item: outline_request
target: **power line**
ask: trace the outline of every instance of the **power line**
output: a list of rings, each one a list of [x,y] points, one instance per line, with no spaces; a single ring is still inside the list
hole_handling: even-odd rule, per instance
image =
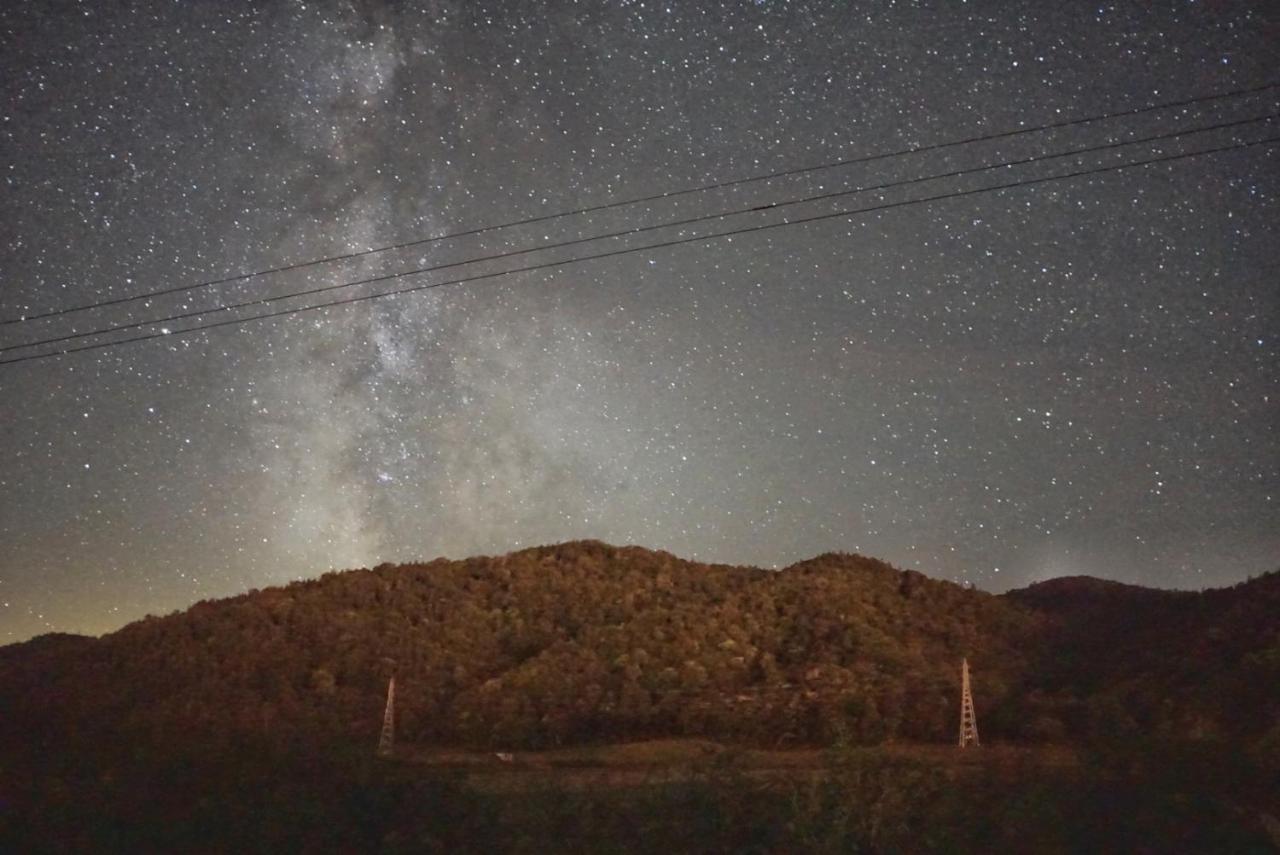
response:
[[[306,261],[277,266],[191,284],[154,290],[145,293],[0,320],[0,326],[32,321],[247,280],[273,274],[298,270],[334,262],[352,260],[372,255],[520,226],[650,202],[672,199],[692,194],[807,173],[982,142],[987,142],[1034,133],[1255,94],[1279,87],[1280,82],[1263,85],[1068,120],[1009,130],[957,140],[910,147],[893,151],[847,158],[816,165],[788,169],[743,178],[710,183],[690,188],[604,203],[492,225],[483,226]]]
[[[836,191],[746,208],[741,208],[689,218],[599,234],[414,269],[397,275],[416,275],[602,240],[631,236],[656,230],[683,226],[761,211],[777,209],[866,192],[879,191],[992,170],[1020,166],[1043,161],[1091,153],[1251,124],[1280,117],[1280,112],[1267,115],[1117,142],[1085,147],[1058,153],[1035,155],[1026,158],[879,184]],[[185,312],[152,319],[123,323],[101,328],[0,347],[0,353],[82,339],[119,331],[168,323],[256,306],[266,306],[285,300],[320,294],[381,280],[365,279],[326,285],[300,291]]]
[[[161,332],[36,354],[31,354],[0,361],[0,365],[15,364],[160,338],[183,336],[196,332],[282,317],[300,313],[424,291],[448,285],[461,284],[514,274],[552,268],[560,268],[579,263],[698,242],[705,242],[786,227],[981,194],[1186,159],[1280,142],[1278,136],[1193,152],[1166,155],[1146,160],[1099,167],[1051,176],[1045,176],[986,187],[957,191],[916,199],[884,203],[865,208],[843,210],[792,220],[740,228],[721,233],[674,239],[650,245],[617,249],[590,255],[403,288],[391,291],[358,296],[242,318],[229,319],[172,331]],[[421,271],[410,270],[351,283],[355,285],[386,281],[417,274]]]

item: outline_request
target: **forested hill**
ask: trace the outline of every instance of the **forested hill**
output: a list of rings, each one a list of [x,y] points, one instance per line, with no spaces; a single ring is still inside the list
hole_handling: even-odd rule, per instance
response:
[[[576,541],[506,555],[349,571],[195,606],[182,613],[140,621],[98,640],[58,635],[0,649],[0,733],[8,745],[55,746],[69,739],[215,740],[263,733],[296,740],[372,744],[377,737],[388,676],[398,678],[398,735],[403,741],[485,747],[532,747],[674,735],[699,735],[765,745],[812,744],[844,736],[857,742],[951,740],[955,726],[959,659],[970,658],[983,739],[1070,741],[1119,729],[1203,733],[1258,742],[1275,720],[1280,679],[1280,574],[1202,594],[1151,591],[1089,580],[1059,580],[998,597],[854,555],[827,554],[778,571],[695,563],[646,549]]]
[[[1008,593],[1004,598],[1033,610],[1044,620],[1039,628],[1042,656],[1034,670],[1023,705],[1054,707],[1052,718],[1083,736],[1125,739],[1148,736],[1253,742],[1264,738],[1280,769],[1280,572],[1273,572],[1231,587],[1197,592],[1156,590],[1083,577],[1059,578]],[[1069,739],[1069,733],[1056,733],[1054,721],[1047,726],[1056,738]]]

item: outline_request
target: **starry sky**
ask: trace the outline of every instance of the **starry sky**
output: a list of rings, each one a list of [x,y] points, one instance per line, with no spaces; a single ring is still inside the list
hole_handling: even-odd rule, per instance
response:
[[[855,551],[994,592],[1069,573],[1182,589],[1230,584],[1280,566],[1280,278],[1280,155],[1273,144],[556,266],[183,335],[194,324],[716,232],[1280,135],[1276,119],[1122,148],[774,209],[772,203],[1277,113],[1280,88],[1227,99],[659,199],[0,327],[0,360],[169,329],[161,338],[0,366],[0,644],[51,631],[102,633],[148,614],[342,568],[487,553],[583,537],[660,548],[697,560],[780,566],[829,550]],[[1267,85],[1280,67],[1280,9],[1268,2],[638,2],[60,2],[7,3],[0,13],[1,321],[439,235],[787,170]],[[743,214],[154,325],[169,316],[724,211]],[[26,349],[20,344],[137,322],[139,328]]]

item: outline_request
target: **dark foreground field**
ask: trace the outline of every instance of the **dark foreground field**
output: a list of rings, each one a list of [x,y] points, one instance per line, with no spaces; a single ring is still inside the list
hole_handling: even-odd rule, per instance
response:
[[[405,746],[390,760],[360,754],[323,756],[270,745],[196,749],[165,758],[120,750],[104,770],[51,760],[35,775],[5,767],[0,852],[526,852],[530,853],[687,852],[1096,852],[1263,853],[1276,851],[1280,829],[1266,795],[1273,786],[1245,763],[1208,745],[1129,744],[1082,752],[994,745],[964,752],[946,745],[810,748],[780,751],[730,747],[703,740],[665,740],[498,756],[493,753]]]
[[[876,758],[899,765],[919,765],[935,769],[952,779],[1035,767],[1055,771],[1078,767],[1078,755],[1064,747],[996,745],[962,751],[953,746],[909,744],[887,745],[874,748],[811,748],[769,749],[726,745],[703,739],[664,739],[529,752],[476,752],[427,747],[400,746],[394,761],[434,774],[447,774],[475,789],[490,792],[521,792],[552,787],[570,792],[654,786],[703,780],[716,774],[730,772],[746,781],[783,786],[821,781],[831,773],[834,761]]]

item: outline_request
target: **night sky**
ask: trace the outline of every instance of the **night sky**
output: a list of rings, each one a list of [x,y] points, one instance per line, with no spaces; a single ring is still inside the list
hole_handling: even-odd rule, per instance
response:
[[[162,338],[0,366],[0,644],[52,630],[101,633],[148,614],[343,568],[488,553],[577,538],[640,544],[697,560],[780,566],[829,550],[853,551],[993,591],[1076,573],[1180,589],[1225,585],[1280,566],[1280,154],[1274,144],[548,268],[182,336],[181,328],[201,323],[690,236],[1280,135],[1272,121],[579,245],[52,345],[0,351],[0,360],[169,329]],[[0,14],[1,321],[416,239],[746,177],[1260,86],[1280,70],[1280,10],[1274,3],[828,2],[426,3],[143,3],[8,3]],[[1280,88],[1244,96],[648,202],[0,327],[1,347],[678,219],[1280,112]]]

